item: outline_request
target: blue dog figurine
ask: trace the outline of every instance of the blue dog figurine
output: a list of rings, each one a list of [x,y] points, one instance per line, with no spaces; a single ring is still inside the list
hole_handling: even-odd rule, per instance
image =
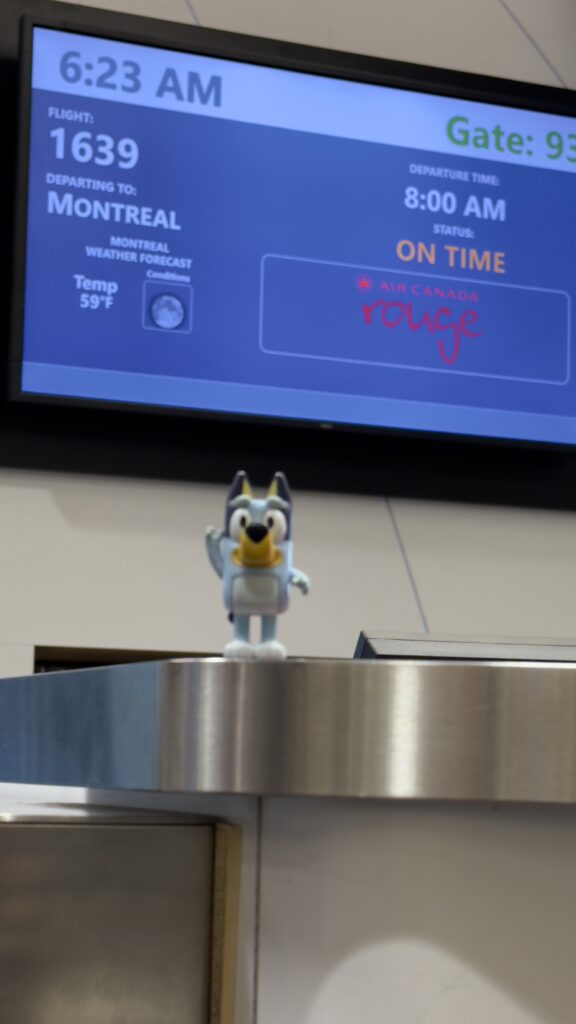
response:
[[[292,503],[287,481],[283,473],[277,472],[274,476],[265,499],[255,499],[246,473],[240,470],[235,476],[226,501],[224,530],[208,527],[206,533],[207,553],[212,566],[223,583],[223,599],[234,628],[233,638],[226,646],[223,653],[226,658],[284,659],[287,649],[276,639],[277,615],[287,610],[289,584],[298,587],[304,595],[309,591],[309,579],[305,574],[292,567]],[[250,616],[261,616],[261,643],[254,645],[250,641]]]

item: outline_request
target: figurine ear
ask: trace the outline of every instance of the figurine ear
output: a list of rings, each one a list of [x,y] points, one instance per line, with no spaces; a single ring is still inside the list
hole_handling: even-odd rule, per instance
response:
[[[247,474],[243,471],[238,471],[233,479],[227,498],[227,504],[229,503],[237,497],[241,495],[252,496],[251,486]]]
[[[268,492],[268,497],[276,496],[291,504],[291,496],[288,482],[283,472],[276,472],[271,482]]]

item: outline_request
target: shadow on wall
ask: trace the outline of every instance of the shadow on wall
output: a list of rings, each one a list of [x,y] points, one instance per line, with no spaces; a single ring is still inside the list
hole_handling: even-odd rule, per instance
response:
[[[261,979],[286,972],[281,984],[286,990],[290,1013],[272,1014],[273,994],[263,982],[260,1006],[262,1024],[285,1024],[296,1019],[309,1024],[383,1024],[573,1024],[576,879],[576,812],[567,809],[457,807],[448,809],[316,801],[307,805],[300,801],[292,807],[275,802],[265,821],[261,940]]]

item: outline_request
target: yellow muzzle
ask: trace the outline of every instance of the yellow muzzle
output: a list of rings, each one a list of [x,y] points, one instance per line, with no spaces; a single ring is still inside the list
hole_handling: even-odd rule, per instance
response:
[[[240,539],[240,546],[233,551],[232,558],[236,563],[248,568],[270,568],[276,566],[282,562],[282,554],[274,544],[270,532],[259,542],[254,542],[243,532]]]

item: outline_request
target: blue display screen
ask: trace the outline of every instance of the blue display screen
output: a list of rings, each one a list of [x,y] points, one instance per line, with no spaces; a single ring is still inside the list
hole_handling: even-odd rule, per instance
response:
[[[563,116],[373,85],[35,27],[33,35],[26,261],[21,392],[243,415],[567,443],[576,443],[576,384],[572,372],[572,299],[576,286],[576,121]]]

